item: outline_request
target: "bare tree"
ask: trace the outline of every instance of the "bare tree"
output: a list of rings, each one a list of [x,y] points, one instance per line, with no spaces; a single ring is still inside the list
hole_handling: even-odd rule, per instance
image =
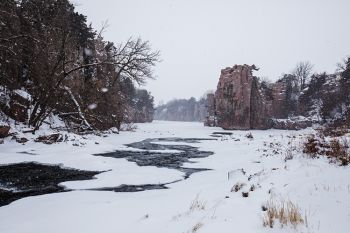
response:
[[[342,61],[337,63],[336,66],[337,66],[336,71],[338,73],[344,72],[347,68],[347,64],[349,63],[350,57],[346,58],[343,58]]]
[[[104,129],[120,125],[125,118],[127,109],[131,103],[135,83],[140,85],[145,83],[147,79],[154,78],[152,69],[159,60],[159,52],[152,50],[148,41],[143,41],[139,38],[129,40],[124,43],[116,44],[103,40],[101,34],[108,25],[104,23],[99,34],[86,24],[86,17],[76,12],[73,5],[67,0],[29,0],[25,1],[15,0],[0,0],[0,86],[4,86],[11,91],[23,88],[31,95],[30,102],[25,110],[29,115],[22,121],[37,130],[49,115],[57,114],[77,129]],[[0,111],[6,110],[8,105],[0,103]]]
[[[305,88],[309,78],[312,72],[313,66],[309,61],[304,61],[297,63],[297,64],[292,73],[294,75],[295,75],[299,82],[300,88],[302,90]]]

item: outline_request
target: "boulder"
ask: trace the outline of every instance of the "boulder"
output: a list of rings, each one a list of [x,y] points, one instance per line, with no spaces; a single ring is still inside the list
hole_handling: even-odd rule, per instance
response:
[[[28,115],[27,110],[29,106],[29,100],[25,98],[21,95],[14,91],[9,96],[9,102],[7,103],[0,101],[0,110],[8,116],[16,121],[23,122],[27,121]]]
[[[47,135],[40,136],[33,141],[37,142],[41,142],[45,144],[52,144],[58,142],[62,142],[63,140],[63,135],[58,133],[55,134]]]
[[[19,138],[19,137],[16,136],[18,135],[13,135],[11,139],[17,141],[15,142],[23,144],[29,141],[27,138],[23,137]]]
[[[0,138],[4,138],[8,136],[9,136],[10,127],[9,126],[1,125],[0,126]]]

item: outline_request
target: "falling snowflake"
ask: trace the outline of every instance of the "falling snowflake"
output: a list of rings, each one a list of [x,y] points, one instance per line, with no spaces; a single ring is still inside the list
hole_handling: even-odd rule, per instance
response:
[[[92,110],[96,108],[97,108],[97,104],[93,103],[94,104],[91,104],[87,107],[91,110]]]
[[[85,48],[84,51],[86,56],[91,56],[92,54],[92,50],[88,48]]]

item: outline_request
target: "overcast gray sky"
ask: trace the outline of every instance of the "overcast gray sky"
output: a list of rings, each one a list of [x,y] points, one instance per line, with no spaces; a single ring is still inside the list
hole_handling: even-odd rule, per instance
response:
[[[160,50],[162,61],[155,68],[156,80],[147,82],[146,88],[155,96],[156,105],[160,100],[166,101],[176,98],[200,97],[208,90],[215,90],[221,69],[236,64],[255,64],[261,69],[254,75],[267,77],[271,80],[275,80],[283,73],[290,72],[298,61],[308,60],[312,62],[316,71],[334,72],[337,63],[350,54],[350,0],[123,0],[72,0],[77,4],[77,10],[86,15],[95,29],[100,29],[103,21],[108,20],[109,27],[104,34],[104,39],[115,42],[125,42],[130,36],[139,37],[150,42],[154,50]]]

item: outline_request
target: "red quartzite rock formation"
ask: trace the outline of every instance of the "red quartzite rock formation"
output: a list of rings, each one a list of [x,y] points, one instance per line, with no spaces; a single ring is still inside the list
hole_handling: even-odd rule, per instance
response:
[[[276,128],[297,129],[299,124],[276,124],[274,118],[286,118],[288,114],[284,112],[283,107],[286,98],[285,93],[285,84],[282,82],[274,83],[264,88],[259,81],[257,77],[253,76],[252,71],[257,69],[254,65],[236,65],[231,68],[226,68],[222,70],[215,94],[209,94],[207,97],[208,105],[207,103],[208,115],[204,124],[208,126],[218,126],[224,129],[240,129],[244,130],[251,129],[266,129],[274,127]]]
[[[236,65],[232,68],[226,68],[221,70],[221,74],[215,95],[215,101],[216,111],[218,118],[218,125],[225,129],[251,129],[250,121],[251,109],[250,103],[251,98],[253,78],[251,68],[247,66]]]

